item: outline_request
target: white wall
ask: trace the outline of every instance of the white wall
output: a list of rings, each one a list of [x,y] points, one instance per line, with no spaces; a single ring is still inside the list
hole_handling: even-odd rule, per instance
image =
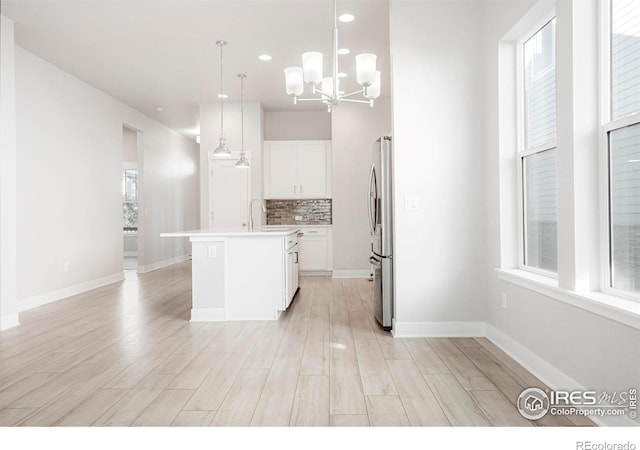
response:
[[[391,0],[391,46],[393,66],[393,104],[396,186],[396,333],[402,335],[461,335],[472,332],[489,337],[553,388],[623,391],[636,386],[640,377],[639,329],[559,300],[553,296],[498,278],[495,269],[517,267],[515,97],[504,94],[515,90],[514,49],[500,40],[515,26],[525,26],[523,17],[532,6],[542,16],[555,2],[500,1],[482,2],[409,2]],[[576,0],[561,3],[557,27],[570,27],[562,32],[557,63],[559,67],[558,128],[570,134],[560,141],[571,158],[558,164],[561,169],[573,164],[573,175],[558,186],[566,208],[571,208],[568,230],[558,231],[577,248],[561,277],[574,278],[576,290],[590,286],[580,278],[586,273],[593,279],[593,248],[585,249],[584,243],[594,235],[593,165],[584,160],[593,156],[593,112],[582,110],[594,107],[593,77],[585,75],[584,70],[594,70],[593,47],[585,53],[586,42],[594,47],[593,36],[585,40],[585,29],[593,19],[593,1]],[[404,195],[415,195],[421,198],[420,211],[403,210]],[[506,293],[508,309],[501,308],[501,293]],[[571,50],[571,40],[579,42],[578,51]],[[587,173],[592,182],[587,187],[582,173]],[[602,423],[629,423],[613,418]]]
[[[486,312],[485,206],[482,194],[485,184],[484,124],[482,120],[485,110],[483,88],[482,5],[478,2],[410,2],[392,0],[390,4],[390,34],[392,65],[392,108],[395,157],[395,273],[396,289],[395,331],[397,335],[424,334],[482,335]],[[404,210],[405,196],[419,197],[420,209],[416,211]]]
[[[512,28],[521,28],[547,11],[552,2],[538,3],[527,13],[533,3],[500,1],[485,3],[485,79],[486,105],[484,123],[487,129],[485,149],[486,171],[486,224],[488,297],[487,314],[489,336],[554,388],[605,390],[609,392],[626,390],[637,385],[640,378],[640,330],[497,277],[495,267],[517,268],[515,215],[517,210],[513,193],[518,192],[515,171],[515,140],[511,130],[514,100],[509,98],[509,90],[514,88],[514,73],[507,67],[513,53],[508,46]],[[594,100],[597,90],[593,85],[595,42],[579,38],[588,20],[595,27],[593,15],[578,8],[592,8],[595,1],[563,2],[558,11],[559,46],[557,59],[558,81],[558,129],[563,133],[573,133],[559,138],[559,150],[571,159],[557,163],[562,174],[572,173],[558,187],[560,197],[565,198],[564,210],[565,228],[559,230],[559,240],[565,241],[564,253],[566,269],[558,274],[573,289],[597,289],[598,276],[593,274],[594,230],[597,226],[593,205],[597,200],[594,166]],[[501,293],[506,293],[508,309],[501,308]],[[577,37],[579,44],[571,51],[571,41]],[[500,41],[503,48],[501,60],[497,51]],[[610,418],[606,423],[622,423]],[[585,281],[580,279],[584,273],[589,274]],[[509,39],[501,39],[509,32]]]
[[[265,113],[265,140],[331,140],[332,136],[331,123],[332,125],[331,115],[325,111],[269,111]]]
[[[188,245],[159,237],[160,232],[195,227],[198,219],[197,154],[195,143],[183,137],[21,48],[16,47],[16,98],[17,102],[18,190],[18,295],[23,309],[60,298],[122,278],[123,263],[121,185],[123,124],[141,132],[141,150],[138,161],[142,187],[141,220],[140,265],[149,270],[184,257],[189,253]]]
[[[208,153],[212,151],[218,146],[220,135],[220,107],[219,103],[200,104],[200,134],[201,138],[200,151],[200,221],[201,227],[208,227],[209,197]],[[244,102],[244,134],[245,150],[250,157],[251,171],[251,198],[263,198],[263,174],[262,163],[265,114],[259,102]],[[230,102],[224,104],[224,130],[228,146],[232,152],[234,158],[238,159],[241,148],[241,115],[239,102]],[[261,221],[256,220],[256,226],[261,225]]]
[[[132,163],[137,164],[138,155],[137,154],[138,139],[138,135],[137,131],[131,129],[123,126],[122,144],[123,150],[123,163]]]
[[[199,210],[199,168],[197,144],[160,124],[137,112],[127,108],[124,123],[140,131],[139,137],[142,141],[139,145],[138,165],[141,199],[139,205],[144,216],[139,228],[138,249],[138,264],[146,271],[186,258],[191,252],[190,243],[179,239],[159,237],[160,233],[172,231],[194,229],[198,228]]]
[[[332,122],[332,170],[333,262],[334,276],[368,276],[371,271],[369,260],[370,252],[370,237],[367,208],[369,170],[372,160],[372,154],[376,139],[391,132],[390,102],[388,97],[380,97],[373,108],[363,105],[344,103],[333,108],[331,116]]]
[[[14,26],[13,21],[0,14],[0,330],[18,325],[17,293],[16,276],[16,213],[17,209],[16,200],[16,129]]]

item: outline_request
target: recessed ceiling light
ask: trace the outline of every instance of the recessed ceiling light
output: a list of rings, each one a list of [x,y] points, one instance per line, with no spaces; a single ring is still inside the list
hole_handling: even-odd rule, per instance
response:
[[[337,51],[337,53],[340,55],[346,55],[350,54],[350,50],[346,48],[342,48]]]
[[[339,16],[338,20],[345,23],[351,22],[356,18],[351,14],[343,14]]]
[[[263,54],[258,57],[258,58],[263,61],[268,61],[272,60],[272,57],[270,55],[266,54]]]
[[[229,98],[228,97],[228,95],[226,94],[218,94],[217,97],[223,99]]]
[[[341,72],[340,71],[337,75],[338,78],[343,78],[347,77],[347,73]]]
[[[157,106],[156,108],[155,106],[155,111],[159,112],[163,112],[164,111],[163,107],[159,106]]]

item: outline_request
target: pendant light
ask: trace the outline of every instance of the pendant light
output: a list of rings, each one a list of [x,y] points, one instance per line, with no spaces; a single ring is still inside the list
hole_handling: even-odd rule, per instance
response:
[[[248,169],[250,166],[249,162],[246,158],[244,143],[244,113],[243,90],[243,82],[245,77],[246,79],[246,74],[240,74],[236,75],[240,78],[241,86],[241,154],[239,159],[235,166],[237,168]]]
[[[220,48],[220,90],[219,94],[220,100],[220,116],[221,128],[220,135],[219,144],[213,152],[213,156],[230,156],[231,152],[226,143],[226,138],[224,135],[224,112],[223,107],[224,103],[223,82],[223,47],[228,43],[223,40],[219,40],[215,42]]]

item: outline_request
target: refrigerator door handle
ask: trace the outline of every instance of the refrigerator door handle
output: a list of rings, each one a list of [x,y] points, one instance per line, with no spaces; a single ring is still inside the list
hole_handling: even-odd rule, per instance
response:
[[[375,192],[375,196],[373,196],[375,202],[377,205],[377,186],[373,183],[375,183],[375,165],[372,163],[369,176],[369,188],[367,205],[368,209],[369,222],[371,235],[375,235],[375,217],[373,216],[374,212],[372,209],[372,192]]]

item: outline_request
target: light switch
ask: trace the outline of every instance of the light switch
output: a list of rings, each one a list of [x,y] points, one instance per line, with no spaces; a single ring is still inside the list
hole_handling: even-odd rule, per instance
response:
[[[404,203],[404,209],[407,211],[416,211],[420,209],[420,197],[416,196],[405,196]]]
[[[208,258],[213,259],[217,257],[217,247],[214,245],[209,245],[207,249],[208,249]]]

